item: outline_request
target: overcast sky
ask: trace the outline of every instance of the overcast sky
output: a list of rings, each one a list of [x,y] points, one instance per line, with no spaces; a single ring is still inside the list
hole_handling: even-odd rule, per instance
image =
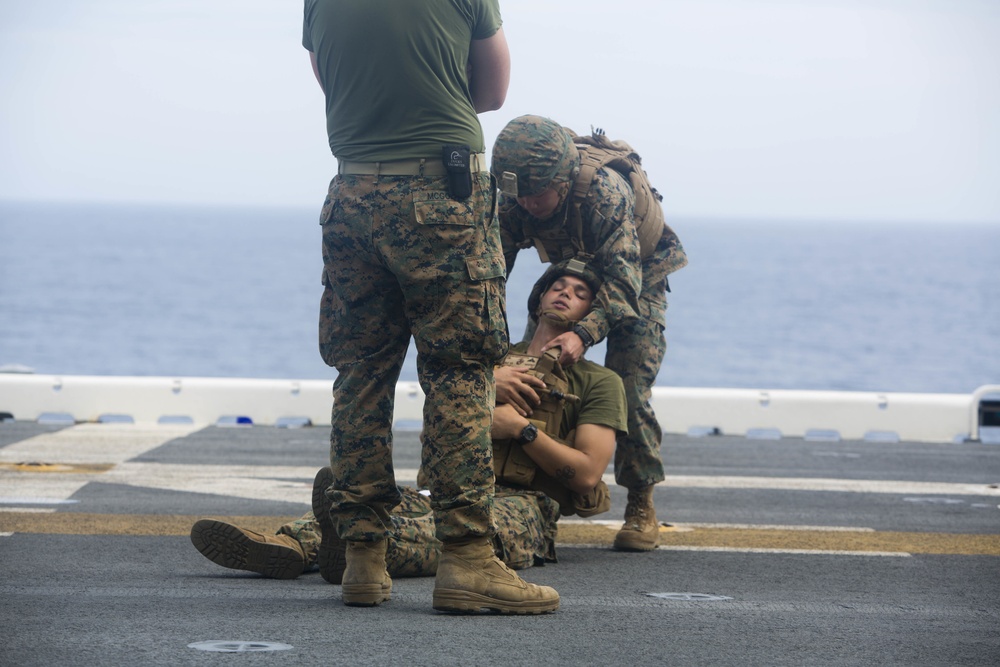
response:
[[[1000,221],[1000,1],[982,0],[500,0],[514,68],[505,108],[482,116],[488,146],[508,119],[527,112],[551,116],[581,132],[595,125],[639,148],[654,184],[665,194],[668,215],[690,217],[966,221]],[[319,207],[335,165],[326,143],[322,98],[301,43],[302,3],[292,0],[53,0],[0,2],[0,199],[134,201]]]

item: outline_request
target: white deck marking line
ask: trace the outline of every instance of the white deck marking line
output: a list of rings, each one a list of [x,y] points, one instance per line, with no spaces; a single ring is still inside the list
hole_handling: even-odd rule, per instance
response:
[[[162,426],[148,430],[128,425],[80,425],[62,432],[81,430],[76,437],[64,436],[58,444],[68,453],[74,447],[81,448],[72,462],[100,463],[118,463],[114,468],[102,473],[14,473],[0,470],[0,482],[5,488],[16,489],[17,497],[67,499],[90,480],[156,489],[308,504],[311,497],[311,483],[318,466],[243,466],[121,462],[120,457],[137,455],[196,428],[191,426],[166,429]],[[687,488],[823,491],[909,495],[1000,496],[1000,489],[991,489],[987,484],[938,483],[874,480],[849,480],[820,478],[669,476],[660,486]],[[396,479],[401,483],[413,483],[417,475],[417,469],[396,469]],[[110,439],[125,440],[128,445],[112,450],[116,456],[101,454]],[[25,447],[20,447],[22,456],[16,457],[2,449],[4,459],[24,460]],[[103,435],[88,433],[86,426],[106,430]],[[61,463],[71,462],[60,456],[55,456],[48,462]],[[612,475],[605,475],[605,480],[614,485]],[[48,447],[52,454],[59,454],[53,447]],[[56,433],[37,438],[51,438]]]
[[[834,532],[876,532],[874,528],[868,527],[819,526],[803,525],[736,524],[724,523],[675,523],[671,526],[694,528],[707,528],[749,530],[772,530]]]
[[[912,553],[904,552],[855,551],[825,550],[801,549],[753,548],[721,547],[699,546],[662,546],[657,546],[657,550],[679,551],[723,552],[742,553],[773,554],[812,555],[868,556],[889,557],[912,557]]]
[[[720,476],[691,476],[667,475],[666,480],[656,485],[665,487],[685,488],[821,491],[915,495],[927,495],[1000,496],[1000,488],[992,488],[987,484],[957,483],[942,483],[884,480],[855,480],[851,479]],[[396,476],[398,481],[411,481],[416,479],[417,469],[396,469]],[[610,486],[616,485],[613,474],[605,474],[602,479]]]
[[[96,463],[119,464],[158,447],[174,439],[186,436],[203,427],[191,425],[158,425],[153,427],[130,424],[103,424],[87,423],[25,439],[0,449],[0,462],[9,463],[36,462],[69,464],[73,463],[84,464]],[[102,473],[53,473],[0,470],[0,488],[17,490],[17,498],[40,498],[52,502],[68,499],[89,482],[98,479]]]
[[[70,499],[66,499],[41,496],[6,496],[0,498],[0,505],[64,505],[77,503],[78,501]],[[0,508],[0,511],[31,511],[30,509],[10,508]],[[55,510],[45,510],[49,512]]]
[[[657,485],[679,488],[766,489],[894,494],[909,495],[953,495],[1000,496],[1000,488],[993,488],[988,484],[919,482],[913,481],[838,479],[824,478],[751,477],[733,476],[681,476],[671,475]],[[613,476],[605,475],[605,482],[613,483]]]
[[[23,514],[32,513],[36,514],[49,513],[53,513],[57,510],[53,508],[16,507],[15,507],[0,507],[0,513],[12,513]],[[0,498],[0,503],[5,502],[4,499]]]
[[[307,506],[311,504],[312,485],[318,466],[301,467],[291,466],[240,466],[164,464],[127,462],[99,476],[100,482],[166,490],[281,502],[299,503]]]
[[[857,551],[835,550],[782,549],[760,548],[721,547],[713,546],[669,546],[659,545],[655,550],[676,551],[748,553],[771,554],[810,555],[861,556],[890,557],[908,558],[914,556],[910,553],[903,552]],[[561,543],[557,540],[558,549],[607,549],[607,544],[601,544]]]
[[[202,466],[174,464],[125,463],[102,475],[102,481],[161,489],[290,502],[310,502],[312,482],[298,483],[289,480],[301,479],[312,480],[316,467],[235,466]],[[706,488],[792,488],[798,490],[834,490],[859,493],[892,493],[907,494],[930,493],[957,495],[986,495],[986,491],[1000,493],[983,485],[872,481],[863,480],[799,479],[777,478],[753,477],[740,478],[730,477],[685,477],[683,486],[694,486],[696,481]],[[396,469],[396,479],[400,482],[414,482],[417,475],[417,469]],[[668,476],[665,485],[673,486],[674,477]],[[809,486],[811,481],[817,482],[814,487]]]
[[[872,533],[877,531],[870,527],[855,527],[800,525],[743,524],[725,523],[693,523],[667,522],[671,528],[692,528],[754,530],[834,532],[859,532]],[[560,524],[581,524],[606,526],[616,530],[621,527],[622,521],[618,520],[567,518],[560,518]]]
[[[98,463],[113,464],[130,460],[171,440],[185,436],[203,427],[191,425],[158,425],[153,427],[131,424],[103,424],[87,423],[25,439],[0,449],[0,461],[10,463],[30,461],[49,463],[76,464]]]

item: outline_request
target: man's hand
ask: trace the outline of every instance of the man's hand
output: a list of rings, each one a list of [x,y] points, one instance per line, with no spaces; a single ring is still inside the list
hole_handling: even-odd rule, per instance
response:
[[[554,347],[561,347],[561,354],[558,362],[564,367],[570,366],[578,361],[587,349],[579,335],[573,332],[566,332],[551,340],[543,346],[542,351],[546,351]]]
[[[541,401],[535,389],[545,390],[546,386],[542,380],[529,373],[530,367],[519,367],[503,366],[495,369],[494,373],[496,384],[496,400],[498,404],[506,404],[512,406],[518,414],[526,418],[532,414],[533,408],[538,406]]]
[[[529,423],[527,419],[517,411],[512,404],[499,405],[495,408],[493,421],[491,429],[491,437],[494,439],[506,439],[519,437],[525,426]]]

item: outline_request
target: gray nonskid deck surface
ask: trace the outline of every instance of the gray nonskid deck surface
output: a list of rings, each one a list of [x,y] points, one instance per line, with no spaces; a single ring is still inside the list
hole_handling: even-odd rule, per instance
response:
[[[759,552],[662,549],[646,554],[621,554],[604,547],[559,545],[559,563],[522,572],[525,579],[557,587],[563,600],[559,612],[542,617],[452,616],[435,613],[430,606],[433,579],[396,579],[391,601],[375,609],[346,608],[339,599],[339,589],[311,573],[292,581],[276,581],[217,567],[199,555],[184,535],[87,535],[19,532],[0,538],[0,620],[4,628],[0,665],[13,665],[256,664],[281,660],[294,664],[531,665],[682,665],[811,664],[986,665],[1000,662],[1000,555],[844,555],[826,545],[816,553],[776,550]],[[676,524],[858,528],[881,534],[920,534],[957,541],[1000,533],[1000,500],[989,486],[1000,481],[1000,448],[996,445],[779,441],[667,436],[663,454],[672,478],[773,478],[775,488],[734,488],[731,484],[685,486],[668,482],[655,490],[659,519]],[[170,515],[245,515],[286,518],[305,511],[312,471],[326,461],[326,429],[210,428],[172,439],[131,458],[118,468],[136,476],[132,481],[97,475],[70,495],[71,504],[46,505],[12,501],[29,492],[24,473],[4,472],[3,513],[28,509],[63,513],[149,515],[151,523]],[[279,474],[250,480],[273,492],[286,487],[292,499],[255,498],[193,490],[166,480],[151,488],[158,472],[213,470],[224,476],[231,466],[248,466],[240,475],[271,468]],[[865,486],[862,491],[787,490],[778,482],[792,478],[954,484],[955,494],[890,493]],[[196,650],[188,645],[211,640],[243,642],[242,649],[267,648],[266,641],[290,645],[290,650],[238,656]],[[33,436],[56,432],[49,426],[0,423],[0,453]],[[417,433],[396,432],[396,468],[414,470],[419,462]],[[624,510],[625,490],[612,486],[613,510],[599,519],[620,521]],[[720,598],[667,599],[669,593],[693,593]],[[962,485],[982,485],[983,495],[961,490]]]

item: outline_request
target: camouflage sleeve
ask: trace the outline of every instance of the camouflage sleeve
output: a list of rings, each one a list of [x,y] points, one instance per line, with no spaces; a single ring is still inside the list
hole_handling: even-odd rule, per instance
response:
[[[642,273],[639,244],[633,221],[634,195],[630,186],[617,172],[602,168],[597,173],[582,209],[582,221],[586,247],[595,249],[593,264],[602,274],[603,283],[596,296],[593,309],[580,323],[595,343],[604,339],[611,328],[625,319],[639,317],[639,296],[642,280]]]
[[[506,276],[509,277],[514,265],[518,252],[521,248],[524,240],[523,227],[517,220],[517,204],[501,195],[498,211],[498,215],[502,248],[506,264]]]
[[[664,231],[653,252],[642,261],[642,274],[643,296],[647,298],[662,298],[667,286],[667,279],[668,275],[687,265],[688,260],[684,249],[675,233],[670,228],[665,226]]]

